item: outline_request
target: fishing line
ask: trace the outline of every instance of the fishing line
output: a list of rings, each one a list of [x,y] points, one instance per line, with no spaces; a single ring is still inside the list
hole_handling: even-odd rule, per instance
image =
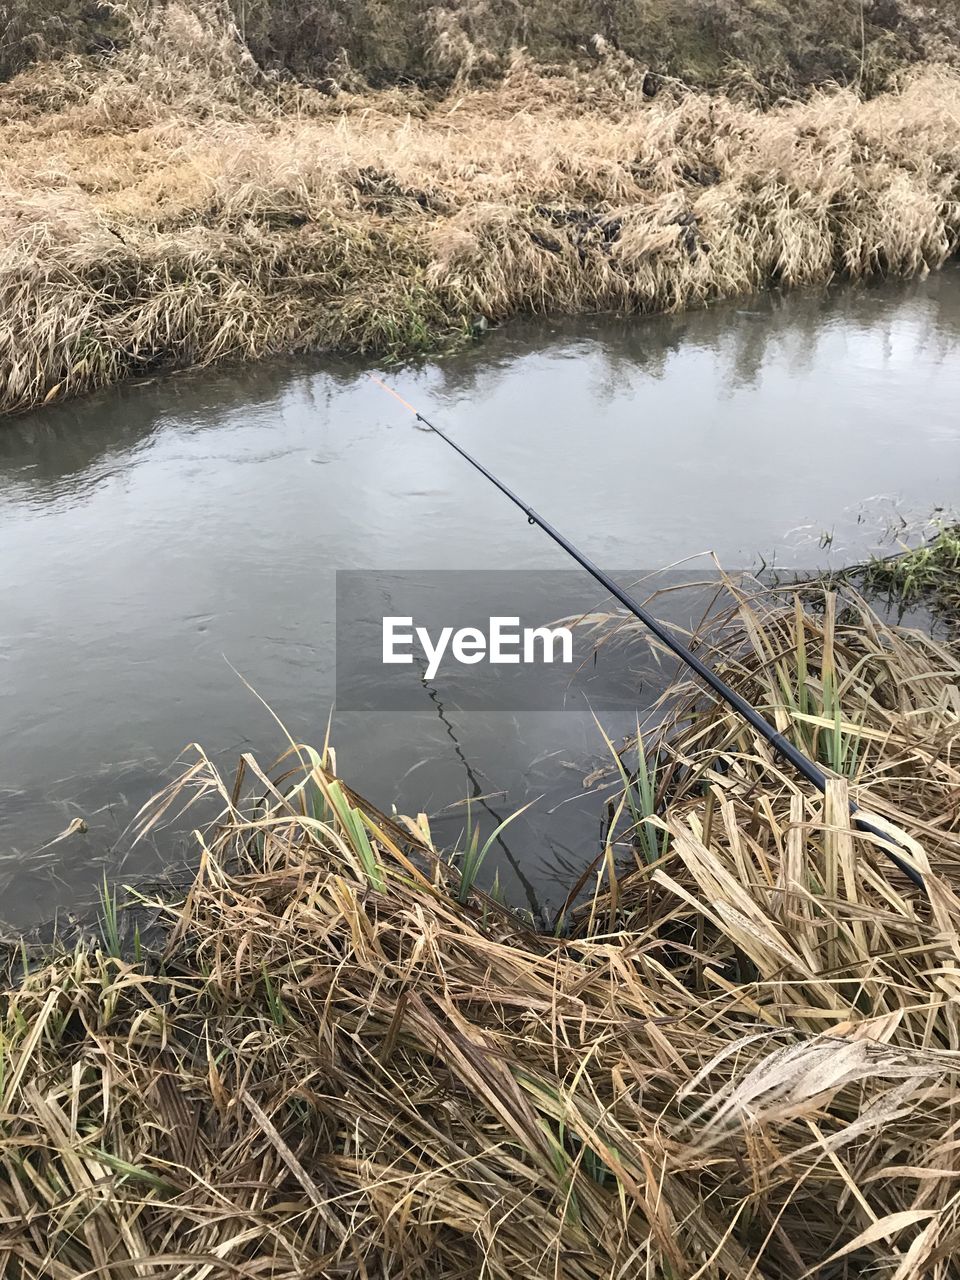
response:
[[[397,400],[427,429],[437,435],[498,489],[526,515],[529,523],[537,526],[545,533],[658,638],[663,645],[693,671],[729,706],[746,721],[803,777],[821,792],[825,794],[829,776],[771,725],[760,712],[724,681],[694,653],[674,637],[671,632],[551,524],[466,450],[381,380],[370,373],[371,380]],[[925,888],[922,876],[893,850],[910,853],[905,846],[861,815],[860,806],[850,800],[850,813],[858,829],[875,837],[890,860],[919,888]]]

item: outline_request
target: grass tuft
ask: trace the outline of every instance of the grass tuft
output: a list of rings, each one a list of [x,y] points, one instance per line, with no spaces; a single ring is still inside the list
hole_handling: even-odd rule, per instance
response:
[[[960,615],[960,525],[949,524],[940,528],[933,538],[918,547],[905,549],[901,554],[883,559],[876,559],[864,567],[863,576],[866,588],[886,595],[889,601],[903,609],[922,602],[932,605],[938,612],[950,615],[955,619]]]

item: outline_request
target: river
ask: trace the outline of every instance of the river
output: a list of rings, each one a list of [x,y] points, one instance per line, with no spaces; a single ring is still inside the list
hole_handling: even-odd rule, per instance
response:
[[[132,848],[125,830],[136,808],[166,780],[184,745],[196,740],[225,763],[249,749],[266,763],[284,748],[282,733],[248,683],[295,735],[321,742],[334,699],[335,570],[458,571],[464,593],[472,590],[470,570],[566,570],[563,555],[436,437],[414,430],[408,415],[366,377],[372,364],[318,357],[193,372],[115,389],[9,421],[0,430],[0,920],[21,927],[90,902],[103,874],[136,881],[190,848],[175,832]],[[955,503],[960,485],[960,272],[954,266],[922,282],[767,296],[676,316],[516,322],[451,358],[378,371],[608,569],[649,570],[712,551],[730,569],[773,561],[786,567],[840,566],[890,546],[891,530]],[[605,751],[590,710],[462,712],[433,697],[420,710],[334,711],[333,734],[343,775],[382,808],[439,813],[438,833],[453,840],[464,814],[445,807],[469,793],[485,795],[476,812],[487,824],[536,799],[491,856],[484,880],[498,871],[507,896],[524,904],[557,904],[571,875],[595,853],[601,803],[580,784]],[[78,816],[89,830],[48,846]]]

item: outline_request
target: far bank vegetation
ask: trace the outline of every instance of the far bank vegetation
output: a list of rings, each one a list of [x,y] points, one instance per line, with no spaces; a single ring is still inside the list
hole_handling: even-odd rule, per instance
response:
[[[443,84],[411,83],[371,89],[346,59],[312,86],[261,66],[222,7],[167,5],[122,13],[126,35],[95,57],[74,54],[30,66],[0,88],[2,210],[0,214],[0,410],[13,411],[163,368],[315,348],[397,355],[442,348],[520,312],[652,311],[696,305],[772,285],[792,286],[885,273],[914,274],[938,266],[954,251],[960,219],[960,76],[945,63],[905,69],[871,97],[855,73],[845,87],[806,88],[800,98],[772,102],[743,71],[727,67],[726,88],[694,89],[637,62],[603,38],[586,39],[591,56],[545,67],[517,48],[487,77],[467,47]]]

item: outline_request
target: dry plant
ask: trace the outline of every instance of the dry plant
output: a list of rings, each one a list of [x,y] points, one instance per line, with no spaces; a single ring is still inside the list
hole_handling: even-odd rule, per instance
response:
[[[266,79],[243,41],[226,0],[205,0],[203,4],[191,5],[173,0],[160,6],[141,7],[120,0],[105,5],[127,24],[131,39],[120,47],[110,66],[114,79],[135,84],[140,94],[184,110],[193,107],[201,112],[250,97],[249,89]]]
[[[636,61],[702,88],[748,78],[768,98],[826,82],[861,83],[873,92],[886,87],[899,70],[925,58],[956,59],[959,14],[954,0],[797,0],[789,5],[762,0],[295,0],[217,0],[220,8],[238,27],[262,67],[293,72],[312,81],[332,75],[342,51],[361,74],[385,81],[478,71],[481,61],[491,75],[499,72],[519,46],[541,62],[589,62],[591,37],[598,35]],[[85,54],[130,42],[129,28],[107,5],[81,0],[0,0],[0,78],[4,79],[37,58]],[[125,0],[137,10],[160,8],[168,0]],[[210,0],[175,0],[185,9],[208,9]],[[445,47],[438,49],[436,34],[446,34]]]
[[[829,600],[823,613],[742,606],[722,637],[728,676],[821,759],[834,750],[838,769],[825,800],[785,774],[752,735],[703,700],[682,709],[660,743],[663,785],[651,819],[666,838],[663,855],[616,871],[572,917],[565,940],[535,933],[482,894],[454,903],[455,872],[435,855],[426,819],[387,820],[333,778],[330,758],[300,749],[272,780],[249,757],[231,786],[201,753],[182,781],[157,801],[147,821],[167,820],[183,805],[216,796],[222,818],[199,838],[200,870],[184,901],[164,905],[170,936],[163,956],[122,953],[116,905],[105,898],[102,948],[56,957],[6,992],[0,1046],[0,1252],[6,1276],[275,1277],[655,1277],[753,1280],[864,1275],[951,1280],[959,1275],[960,935],[957,735],[960,718],[957,658],[924,637],[886,627],[863,608],[837,615]],[[928,888],[919,894],[848,821],[849,794],[896,826]]]
[[[141,36],[95,69],[81,60],[39,65],[0,89],[2,212],[0,216],[0,410],[16,410],[166,367],[316,348],[400,355],[460,343],[482,320],[500,322],[519,312],[649,311],[690,306],[764,287],[929,270],[953,253],[960,224],[960,77],[929,67],[895,91],[864,102],[852,91],[830,91],[764,112],[721,96],[666,89],[650,101],[644,93],[645,76],[623,72],[621,55],[599,43],[596,70],[547,75],[518,54],[501,82],[438,96],[411,89],[329,96],[261,76],[221,11],[170,4],[137,19]]]

